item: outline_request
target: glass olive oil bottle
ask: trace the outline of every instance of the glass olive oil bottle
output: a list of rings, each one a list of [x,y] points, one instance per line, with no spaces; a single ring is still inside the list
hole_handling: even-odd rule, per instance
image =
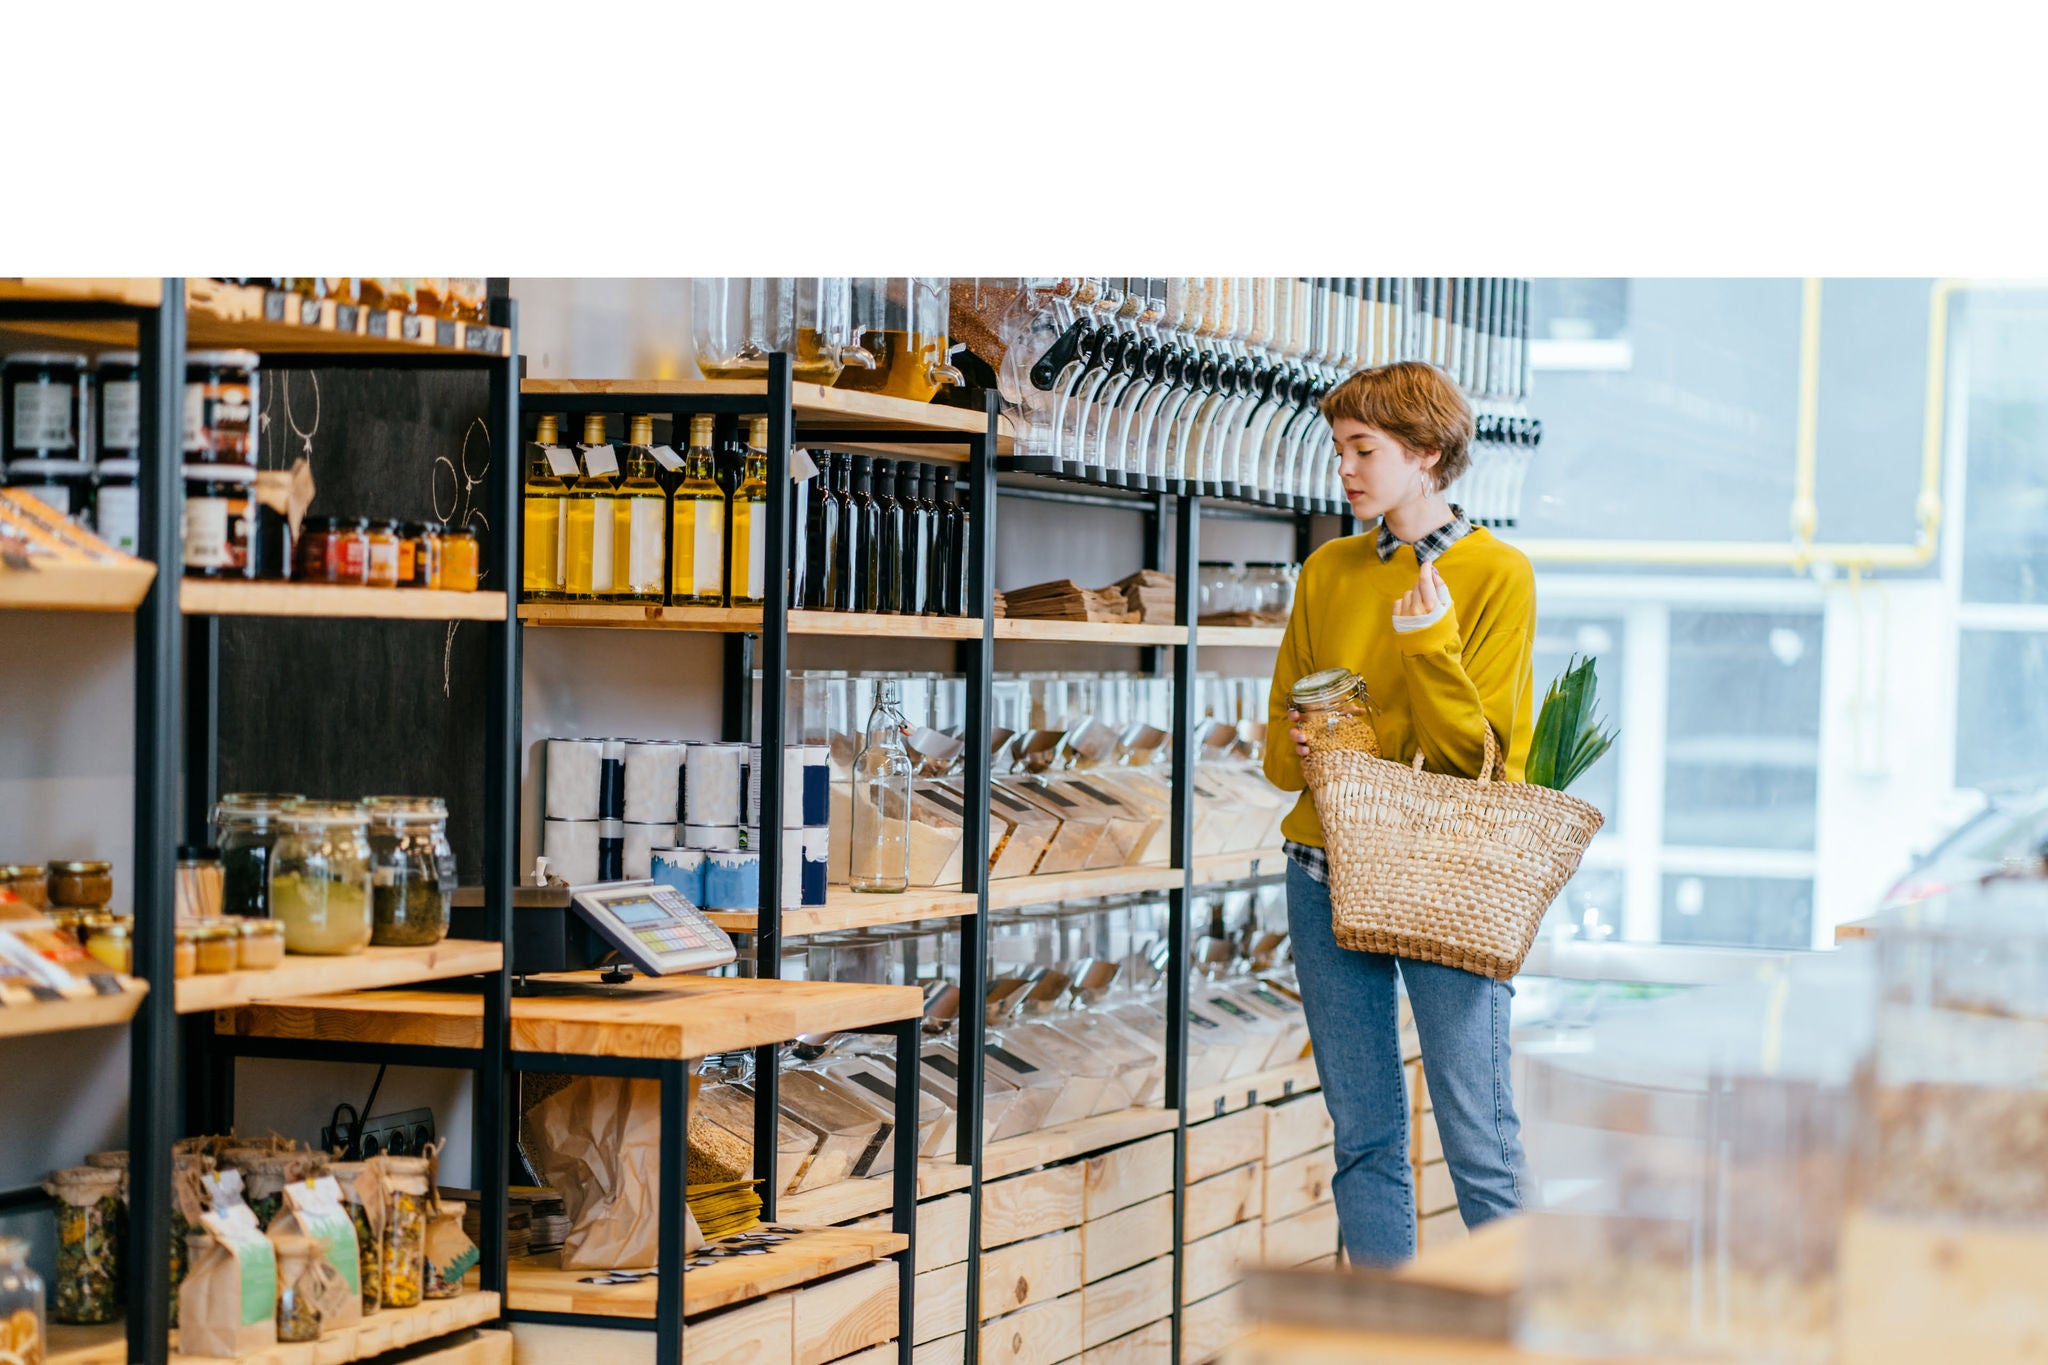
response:
[[[615,590],[615,564],[616,486],[610,472],[595,472],[591,465],[600,450],[610,450],[605,441],[605,417],[598,413],[585,417],[583,446],[584,471],[568,489],[565,520],[565,596],[570,600],[610,599]]]
[[[539,417],[534,441],[528,448],[528,472],[523,488],[522,592],[527,601],[558,601],[564,597],[564,524],[568,484],[553,472],[545,451],[559,442],[558,418],[553,414]]]
[[[733,606],[764,605],[767,501],[767,417],[759,416],[750,418],[741,478],[731,494],[731,539],[729,579]]]
[[[656,464],[652,449],[652,416],[630,416],[628,441],[623,453],[624,477],[619,486],[615,507],[614,562],[615,600],[659,604],[665,599],[667,567],[668,498],[656,478]]]
[[[718,606],[723,604],[722,575],[726,565],[726,509],[724,492],[717,483],[713,440],[714,418],[708,414],[691,416],[684,478],[672,496],[670,603],[677,605]]]

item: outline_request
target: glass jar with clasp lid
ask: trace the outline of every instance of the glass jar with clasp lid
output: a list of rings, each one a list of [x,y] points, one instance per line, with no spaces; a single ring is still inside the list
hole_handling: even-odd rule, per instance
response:
[[[372,796],[363,802],[369,814],[369,838],[372,862],[372,942],[379,946],[425,946],[441,941],[448,933],[451,902],[456,883],[456,862],[446,833],[447,807],[441,798],[412,796]]]
[[[28,1263],[29,1245],[25,1240],[0,1236],[0,1359],[39,1363],[46,1358],[46,1316],[44,1283]]]
[[[287,806],[304,798],[293,793],[229,793],[219,800],[214,816],[222,878],[221,909],[229,916],[267,917],[269,913],[269,874],[271,854],[279,836],[279,818]]]
[[[280,831],[270,859],[269,914],[284,924],[287,952],[310,954],[355,954],[368,947],[371,937],[371,865],[367,814],[358,802],[301,801],[290,803],[279,816]]]
[[[1295,726],[1304,732],[1310,753],[1333,749],[1360,750],[1376,756],[1380,753],[1374,722],[1375,709],[1370,701],[1364,680],[1348,668],[1339,667],[1312,673],[1297,681],[1289,691],[1289,704],[1300,716]]]

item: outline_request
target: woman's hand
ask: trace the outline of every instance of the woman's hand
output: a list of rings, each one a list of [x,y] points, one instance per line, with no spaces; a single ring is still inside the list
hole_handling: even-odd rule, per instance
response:
[[[1291,707],[1287,713],[1290,737],[1294,743],[1299,757],[1306,759],[1308,752],[1306,732],[1299,726],[1300,712]]]
[[[1423,617],[1435,612],[1448,596],[1448,591],[1432,562],[1422,567],[1416,586],[1400,599],[1392,610],[1395,617]]]

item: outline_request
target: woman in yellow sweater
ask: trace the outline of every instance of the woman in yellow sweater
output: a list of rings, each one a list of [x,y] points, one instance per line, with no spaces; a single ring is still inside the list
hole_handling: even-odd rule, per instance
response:
[[[1265,772],[1282,789],[1304,792],[1285,822],[1289,924],[1302,995],[1325,1097],[1334,1120],[1337,1167],[1333,1190],[1347,1253],[1360,1265],[1390,1265],[1414,1255],[1416,1210],[1409,1160],[1409,1120],[1398,1028],[1397,977],[1410,999],[1445,1159],[1468,1228],[1518,1210],[1523,1199],[1524,1162],[1509,1078],[1510,985],[1452,967],[1337,947],[1334,940],[1322,830],[1301,771],[1302,735],[1287,699],[1296,680],[1324,669],[1348,667],[1366,681],[1382,756],[1407,763],[1419,751],[1430,771],[1478,776],[1487,725],[1504,745],[1509,780],[1521,781],[1530,741],[1535,608],[1532,570],[1525,556],[1469,522],[1443,492],[1469,465],[1472,411],[1454,383],[1429,364],[1404,362],[1357,373],[1324,398],[1346,497],[1366,531],[1322,546],[1306,562],[1272,680],[1270,734],[1288,730],[1292,741],[1268,744]]]

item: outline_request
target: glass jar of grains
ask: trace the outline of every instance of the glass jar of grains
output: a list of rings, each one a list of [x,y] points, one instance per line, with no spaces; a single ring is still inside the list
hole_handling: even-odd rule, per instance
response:
[[[456,884],[456,865],[446,831],[446,802],[434,797],[378,796],[364,800],[370,816],[370,843],[373,866],[373,943],[382,946],[423,946],[441,941],[448,932],[451,900]]]
[[[243,792],[222,796],[214,815],[222,874],[221,908],[229,916],[264,917],[269,914],[268,890],[270,859],[279,835],[279,819],[285,807],[304,798],[292,794]]]
[[[1318,671],[1297,681],[1289,691],[1290,706],[1299,713],[1298,727],[1304,731],[1310,753],[1333,749],[1358,750],[1377,756],[1379,748],[1373,721],[1374,710],[1368,698],[1365,682],[1350,669],[1342,667]]]
[[[270,913],[285,925],[285,946],[289,952],[309,954],[354,954],[368,946],[371,936],[371,873],[367,815],[359,802],[293,802],[280,817],[281,832],[272,854],[270,873]]]

